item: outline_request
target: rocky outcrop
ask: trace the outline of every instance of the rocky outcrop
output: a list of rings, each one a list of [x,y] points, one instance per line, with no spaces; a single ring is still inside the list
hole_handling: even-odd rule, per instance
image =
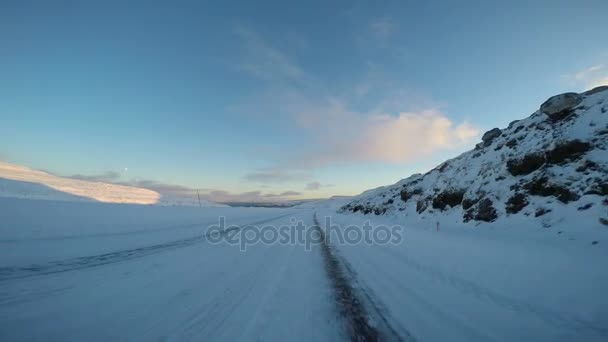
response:
[[[507,214],[515,214],[519,212],[529,204],[528,200],[526,195],[522,193],[516,193],[507,200],[505,210]]]
[[[600,87],[581,94],[567,93],[552,97],[542,104],[540,109],[527,118],[511,122],[507,128],[501,129],[495,128],[485,133],[475,149],[442,163],[425,174],[417,174],[401,181],[394,185],[368,191],[356,197],[341,209],[342,211],[381,215],[414,216],[436,220],[446,214],[450,218],[461,215],[463,222],[492,222],[505,217],[518,216],[533,220],[538,216],[545,223],[571,209],[578,212],[577,208],[584,207],[586,216],[604,207],[601,202],[608,197],[608,116],[608,87]]]
[[[579,105],[583,101],[583,96],[572,92],[568,92],[570,93],[565,93],[554,96],[545,101],[540,107],[540,111],[548,116],[552,119],[556,120],[560,120],[567,116],[571,113],[575,106]]]
[[[545,156],[548,163],[555,164],[561,164],[572,161],[576,160],[592,149],[592,144],[588,142],[584,142],[577,139],[576,140],[561,142],[557,143],[556,147],[546,153]]]
[[[441,210],[445,210],[448,206],[452,208],[460,205],[463,200],[465,190],[461,189],[450,189],[440,193],[432,200],[432,204],[433,208]]]
[[[516,176],[529,174],[537,170],[542,167],[545,163],[545,156],[541,153],[530,153],[521,158],[512,159],[507,161],[507,169],[511,175]]]
[[[493,128],[493,129],[486,132],[482,137],[483,146],[487,147],[488,146],[492,143],[494,139],[500,136],[502,132],[499,128]]]

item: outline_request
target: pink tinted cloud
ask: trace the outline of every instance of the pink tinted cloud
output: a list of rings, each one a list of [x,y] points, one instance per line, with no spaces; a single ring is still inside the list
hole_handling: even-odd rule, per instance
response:
[[[317,147],[299,158],[298,164],[321,166],[335,163],[356,162],[376,162],[399,163],[414,161],[439,151],[461,148],[478,137],[479,130],[466,121],[455,123],[438,109],[427,109],[418,111],[400,112],[397,116],[379,113],[360,113],[347,110],[344,104],[333,99],[325,107],[308,109],[299,113],[297,120],[300,127],[313,133],[318,142]]]

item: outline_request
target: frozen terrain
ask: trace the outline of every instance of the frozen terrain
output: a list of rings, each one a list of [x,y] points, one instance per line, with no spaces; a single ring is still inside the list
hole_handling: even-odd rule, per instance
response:
[[[5,199],[0,199],[0,341],[95,340],[131,341],[138,340],[265,340],[278,341],[287,339],[308,340],[336,340],[341,337],[319,251],[306,252],[302,246],[255,244],[242,253],[237,246],[208,243],[200,238],[207,226],[216,223],[219,215],[225,216],[230,224],[288,224],[292,216],[310,224],[312,217],[311,212],[293,209],[164,207]]]
[[[302,245],[256,244],[241,252],[238,246],[209,243],[201,234],[222,215],[231,224],[284,225],[296,219],[311,226],[315,216],[322,222],[327,215],[342,229],[351,224],[361,225],[370,216],[335,214],[347,199],[323,201],[289,209],[168,207],[0,198],[0,341],[164,340],[361,340],[359,333],[382,340],[427,341],[605,341],[608,337],[608,273],[605,266],[608,242],[602,235],[560,233],[560,227],[532,230],[525,226],[496,225],[485,230],[469,230],[466,224],[436,227],[424,221],[404,224],[402,243],[395,245],[340,245],[330,240],[333,264],[319,244],[308,251]],[[373,224],[403,224],[398,218],[371,216]],[[362,316],[364,328],[349,329],[349,324],[359,324]]]
[[[503,224],[472,230],[465,224],[441,224],[438,232],[435,224],[428,221],[409,222],[395,217],[335,214],[336,205],[324,209],[319,206],[317,214],[321,222],[325,216],[330,216],[333,223],[343,228],[352,225],[360,226],[370,218],[373,224],[402,225],[404,241],[400,244],[374,245],[357,244],[337,246],[338,253],[348,269],[352,270],[354,286],[358,288],[362,298],[370,298],[371,305],[388,317],[393,328],[403,336],[412,336],[418,341],[605,341],[608,337],[608,272],[605,261],[608,257],[608,232],[600,230],[577,234],[567,225],[544,228],[536,228],[521,222]],[[582,219],[578,228],[582,231],[592,220]]]

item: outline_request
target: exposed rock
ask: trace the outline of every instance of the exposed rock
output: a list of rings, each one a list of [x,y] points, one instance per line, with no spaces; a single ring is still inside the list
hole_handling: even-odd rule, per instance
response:
[[[495,208],[493,207],[493,203],[490,199],[486,198],[479,202],[479,206],[477,215],[475,216],[475,220],[489,222],[496,220],[497,216]]]
[[[559,118],[559,119],[563,118],[564,114],[567,113],[565,116],[569,115],[573,108],[582,102],[583,96],[573,92],[569,92],[553,96],[544,102],[540,107],[540,111],[548,116],[553,119]]]
[[[531,173],[537,170],[545,164],[545,157],[540,153],[532,153],[527,155],[526,155],[521,159],[512,159],[507,161],[507,169],[511,175],[515,176],[522,175],[526,175]]]
[[[375,209],[374,210],[374,214],[377,215],[381,215],[385,213],[386,213],[387,209],[388,208],[377,208]]]
[[[502,131],[498,128],[493,128],[485,133],[482,137],[483,145],[486,147],[490,145],[493,141],[496,138],[501,135]]]
[[[598,164],[594,162],[589,160],[585,160],[583,164],[578,167],[577,167],[576,171],[579,172],[583,172],[589,170],[596,171],[599,169],[599,165]]]
[[[469,209],[479,201],[479,199],[464,199],[461,204],[464,210],[468,210]]]
[[[586,195],[608,196],[608,181],[596,180],[589,190],[584,193]]]
[[[549,209],[544,208],[540,207],[542,208],[538,208],[535,213],[535,217],[538,217],[550,212],[552,211]]]
[[[521,193],[516,193],[508,199],[506,203],[506,209],[505,209],[508,214],[516,214],[529,204],[528,199],[527,201],[527,196]]]
[[[508,126],[508,128],[512,128],[513,126],[514,125],[522,120],[513,120],[515,121],[511,121]]]
[[[578,211],[581,211],[586,210],[592,207],[593,205],[593,203],[588,203],[584,205],[577,208]]]
[[[608,195],[608,182],[603,183],[599,184],[598,183],[598,188],[599,187],[601,191],[604,196]]]
[[[599,182],[593,187],[596,189],[597,193],[603,196],[608,196],[608,181],[603,181],[605,182]]]
[[[425,199],[417,201],[416,208],[417,213],[419,213],[419,214],[423,212],[427,209],[428,205],[428,199]]]
[[[447,206],[454,207],[460,205],[463,199],[465,191],[460,189],[452,189],[441,192],[432,200],[432,207],[435,209],[445,210]]]
[[[440,166],[438,170],[440,171],[438,172],[445,172],[445,170],[449,167],[449,163],[447,162],[444,163]]]
[[[476,206],[471,208],[464,213],[463,217],[463,221],[467,222],[471,220],[490,222],[496,220],[498,216],[491,200],[486,198],[480,200]]]
[[[564,186],[559,185],[550,183],[548,177],[545,176],[540,178],[534,179],[524,185],[523,188],[527,190],[530,195],[545,197],[553,196],[557,198],[560,202],[566,203],[578,200],[579,196]]]
[[[572,161],[577,159],[590,150],[592,147],[591,143],[583,142],[577,139],[577,140],[568,141],[559,143],[555,148],[550,151],[546,153],[545,157],[547,162],[551,164],[561,164],[568,161]]]
[[[584,95],[591,95],[604,91],[608,90],[608,85],[602,85],[604,86],[599,86],[587,91],[582,94]]]
[[[518,144],[516,139],[512,139],[508,141],[505,145],[510,148],[514,148]]]
[[[406,190],[402,190],[400,193],[400,197],[403,202],[407,202],[411,197],[411,194]]]

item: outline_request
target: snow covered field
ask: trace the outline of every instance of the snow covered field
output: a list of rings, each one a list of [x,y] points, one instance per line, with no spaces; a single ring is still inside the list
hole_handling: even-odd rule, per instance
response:
[[[329,215],[343,226],[364,223],[370,216],[335,214],[340,201],[323,201],[289,209],[169,207],[0,198],[0,341],[97,340],[131,341],[136,340],[268,340],[349,340],[344,317],[327,274],[320,245],[307,252],[302,245],[254,244],[244,252],[237,246],[213,244],[200,238],[206,227],[216,223],[218,216],[225,216],[229,224],[290,224],[292,216],[310,226],[315,214],[320,218]],[[379,318],[403,340],[432,341],[605,341],[608,337],[608,280],[606,239],[590,242],[602,233],[577,235],[554,225],[551,229],[493,225],[476,230],[443,221],[438,232],[426,221],[405,225],[404,240],[400,245],[371,246],[363,244],[333,246],[357,297],[367,309],[370,326],[380,328]],[[395,217],[371,217],[373,224],[399,224]]]
[[[331,216],[334,223],[343,227],[362,224],[371,218],[373,224],[393,225],[400,224],[404,226],[404,242],[398,245],[369,246],[364,244],[338,246],[339,252],[347,267],[352,269],[363,296],[369,296],[390,319],[396,331],[406,332],[423,341],[606,341],[608,337],[608,271],[606,264],[608,253],[605,227],[598,226],[582,218],[578,227],[555,226],[551,229],[515,221],[508,225],[492,224],[473,229],[462,223],[442,222],[438,232],[434,220],[407,221],[402,218],[335,214],[336,205],[324,209],[319,208],[317,215],[321,218],[326,215]]]
[[[286,224],[292,216],[310,221],[312,217],[308,211],[280,209],[157,207],[1,199],[0,258],[0,341],[95,340],[276,340],[336,340],[340,337],[332,302],[319,253],[307,252],[299,246],[255,245],[242,253],[237,246],[211,244],[197,239],[194,243],[171,245],[171,242],[200,237],[207,225],[216,223],[218,215],[225,215],[230,224],[261,223]],[[150,246],[160,247],[145,250]]]

